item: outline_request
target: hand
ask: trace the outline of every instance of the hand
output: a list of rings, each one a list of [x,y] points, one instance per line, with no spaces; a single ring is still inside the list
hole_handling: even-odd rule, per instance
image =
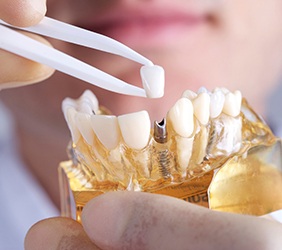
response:
[[[235,250],[254,249],[258,250],[263,249],[277,250],[282,248],[282,224],[265,219],[249,216],[217,212],[182,201],[174,198],[146,193],[128,192],[115,192],[102,195],[90,201],[83,210],[82,217],[82,227],[77,222],[64,218],[57,218],[40,222],[31,228],[26,238],[25,244],[26,250],[41,249],[61,249],[68,244],[68,249],[99,249],[92,242],[102,249],[181,249],[191,249],[195,250],[202,249],[216,250],[225,249]]]
[[[23,58],[3,50],[0,50],[0,89],[7,88],[29,84],[37,82],[45,79],[51,75],[55,71],[48,67]],[[46,12],[46,0],[0,0],[0,19],[4,20],[4,21],[13,25],[25,27],[37,24],[44,16]],[[50,45],[46,40],[38,36],[31,34],[27,35],[43,43]],[[26,34],[26,32],[21,32]]]

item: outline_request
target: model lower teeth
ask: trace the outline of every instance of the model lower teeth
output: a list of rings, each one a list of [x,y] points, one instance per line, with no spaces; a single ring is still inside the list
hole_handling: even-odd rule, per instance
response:
[[[96,97],[91,92],[86,91],[79,100],[66,99],[63,103],[63,111],[72,136],[72,149],[74,153],[75,161],[87,166],[93,173],[93,180],[101,183],[110,181],[115,184],[115,189],[140,190],[148,191],[156,187],[155,183],[179,183],[190,178],[194,178],[220,166],[236,153],[241,153],[254,145],[261,143],[267,138],[274,138],[270,130],[266,125],[251,109],[239,91],[231,92],[225,89],[216,89],[211,92],[201,89],[197,94],[189,90],[185,91],[182,96],[169,111],[162,122],[156,122],[151,130],[151,122],[147,111],[142,111],[117,117],[112,115],[101,114]],[[142,74],[152,76],[149,69],[143,69]]]

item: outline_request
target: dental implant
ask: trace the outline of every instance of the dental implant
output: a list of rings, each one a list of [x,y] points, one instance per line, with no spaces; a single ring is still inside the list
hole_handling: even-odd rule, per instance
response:
[[[164,118],[159,124],[156,120],[154,123],[153,144],[152,163],[152,167],[151,178],[153,179],[157,179],[162,178],[167,179],[171,177],[171,175],[174,165],[174,158],[172,153],[169,148],[169,145],[166,124],[166,119]]]

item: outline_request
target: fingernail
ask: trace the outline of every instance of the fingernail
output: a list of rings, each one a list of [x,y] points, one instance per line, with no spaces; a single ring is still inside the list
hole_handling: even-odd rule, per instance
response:
[[[33,9],[42,14],[45,14],[47,9],[46,6],[46,0],[29,0],[31,5]]]
[[[84,229],[91,240],[101,248],[105,248],[114,246],[118,246],[117,245],[126,229],[126,225],[128,224],[130,213],[128,209],[128,204],[123,204],[123,192],[116,192],[112,193],[107,193],[91,200],[85,207],[82,214],[82,222]]]

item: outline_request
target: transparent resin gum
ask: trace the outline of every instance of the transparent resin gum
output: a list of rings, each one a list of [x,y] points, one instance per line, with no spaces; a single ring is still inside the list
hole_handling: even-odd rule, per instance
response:
[[[262,215],[282,208],[282,172],[281,141],[273,135],[266,123],[257,115],[243,97],[239,115],[233,116],[222,113],[215,118],[210,118],[207,124],[201,124],[195,117],[193,133],[190,137],[183,137],[175,131],[173,122],[169,116],[155,125],[151,132],[147,145],[141,149],[130,148],[121,137],[116,147],[109,149],[103,145],[94,131],[91,137],[79,136],[74,136],[75,131],[72,131],[73,139],[68,148],[69,160],[60,163],[59,170],[62,215],[79,220],[82,209],[89,200],[103,193],[111,191],[141,191],[172,196],[215,210],[255,215]],[[84,121],[84,130],[88,126]],[[93,115],[89,113],[86,120]],[[81,134],[86,134],[81,129]],[[68,117],[67,122],[71,122]]]

